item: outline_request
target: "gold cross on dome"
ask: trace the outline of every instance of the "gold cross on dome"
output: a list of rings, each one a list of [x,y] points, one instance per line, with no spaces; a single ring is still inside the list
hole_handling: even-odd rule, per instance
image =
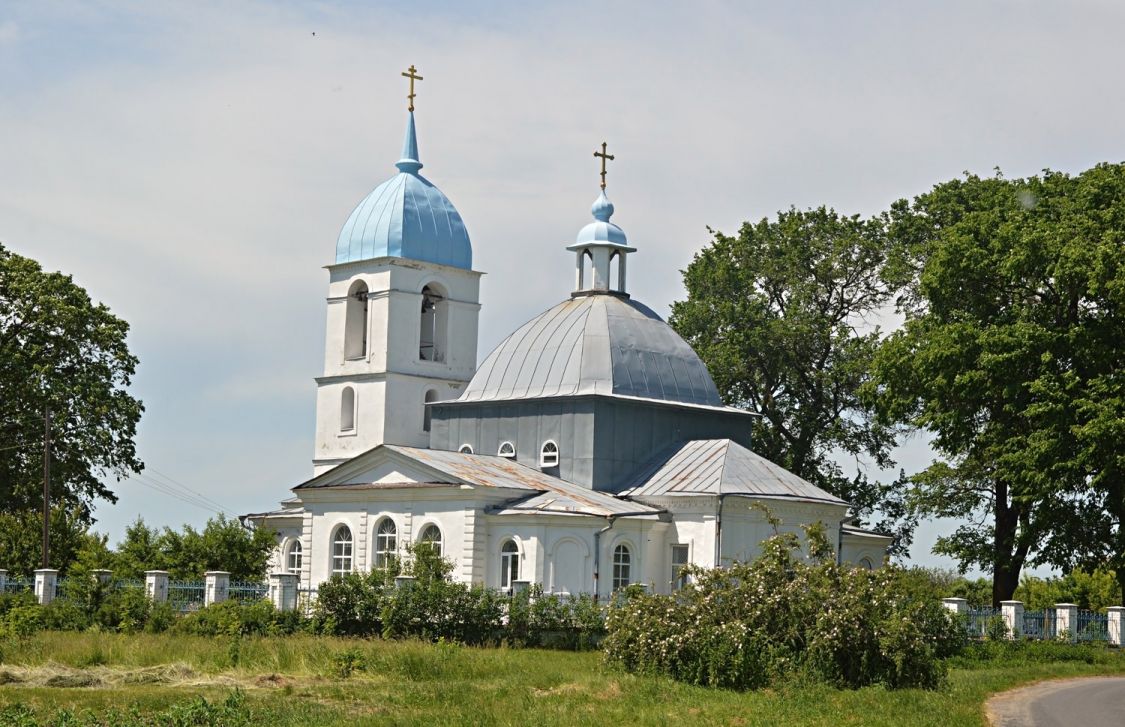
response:
[[[416,96],[414,88],[414,84],[415,80],[421,81],[424,77],[417,75],[417,71],[413,63],[406,72],[401,73],[402,76],[410,79],[409,93],[407,98],[409,102],[408,109],[410,112],[414,112],[414,99]]]
[[[593,156],[596,157],[601,158],[601,170],[600,174],[601,178],[601,182],[600,186],[603,191],[606,187],[606,177],[607,173],[606,164],[607,160],[614,160],[616,156],[607,154],[607,143],[603,142],[601,146],[602,148],[601,152],[595,151]]]

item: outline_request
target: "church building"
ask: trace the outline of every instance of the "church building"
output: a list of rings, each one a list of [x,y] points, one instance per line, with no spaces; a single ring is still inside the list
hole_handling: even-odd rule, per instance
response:
[[[247,516],[253,523],[276,530],[279,542],[270,568],[299,574],[301,589],[313,589],[334,574],[384,567],[415,543],[428,543],[454,565],[454,579],[509,590],[533,582],[549,593],[607,595],[633,583],[664,594],[683,584],[678,571],[688,563],[712,567],[755,558],[772,529],[754,503],[765,503],[789,531],[819,520],[844,561],[872,569],[882,564],[890,538],[847,525],[849,504],[752,452],[751,433],[756,414],[724,405],[703,361],[666,322],[627,292],[627,258],[636,251],[617,224],[605,188],[606,144],[601,145],[601,191],[569,250],[574,256],[573,288],[559,275],[560,302],[515,330],[477,366],[480,278],[466,225],[448,197],[423,175],[413,108],[415,69],[410,68],[409,114],[398,172],[360,201],[339,234],[329,274],[324,371],[318,378],[313,478],[295,486],[278,510]]]

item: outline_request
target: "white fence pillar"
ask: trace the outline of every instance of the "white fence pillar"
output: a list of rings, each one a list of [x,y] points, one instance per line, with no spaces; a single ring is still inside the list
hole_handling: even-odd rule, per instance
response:
[[[968,615],[969,609],[967,599],[952,597],[942,599],[943,606],[955,615],[960,616]]]
[[[298,575],[293,573],[276,573],[269,576],[269,597],[275,608],[279,611],[288,611],[296,609],[297,605]]]
[[[230,573],[223,571],[209,571],[205,573],[205,605],[211,605],[222,602],[227,600],[229,588],[229,581]]]
[[[58,571],[54,569],[39,569],[35,571],[34,592],[36,598],[41,605],[46,605],[52,602],[55,598],[57,586],[57,577]]]
[[[0,569],[0,594],[2,594],[6,591],[7,583],[7,575],[8,571],[4,569]]]
[[[1125,613],[1125,607],[1119,606],[1114,606],[1107,609],[1108,615],[1107,631],[1110,645],[1120,647],[1123,645],[1123,633],[1122,629],[1123,623],[1123,613]]]
[[[1058,638],[1065,638],[1072,643],[1077,643],[1077,635],[1078,621],[1077,617],[1078,605],[1069,603],[1058,603],[1055,605],[1056,627],[1056,634]]]
[[[162,603],[167,602],[169,593],[169,575],[168,571],[160,570],[150,570],[145,572],[145,591],[147,596],[155,603]]]
[[[91,571],[91,573],[97,585],[104,587],[110,586],[111,581],[112,571],[108,569],[95,569]]]
[[[1022,635],[1023,629],[1024,603],[1020,601],[1015,600],[1001,601],[1001,611],[1008,633],[1009,639],[1018,639]]]

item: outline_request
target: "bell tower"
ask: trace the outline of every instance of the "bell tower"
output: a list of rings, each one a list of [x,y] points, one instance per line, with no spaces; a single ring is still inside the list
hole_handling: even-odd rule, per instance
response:
[[[476,369],[480,273],[472,270],[472,247],[463,221],[451,201],[420,173],[421,166],[413,109],[414,80],[421,80],[413,66],[404,75],[410,79],[410,105],[401,159],[395,164],[398,172],[358,203],[338,237],[335,263],[328,266],[329,276],[324,374],[317,378],[317,421],[313,471],[318,474],[382,443],[429,447],[429,403],[458,397]]]

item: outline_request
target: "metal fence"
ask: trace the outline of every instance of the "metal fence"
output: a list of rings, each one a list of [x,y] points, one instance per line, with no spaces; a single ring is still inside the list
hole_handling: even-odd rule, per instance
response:
[[[182,612],[194,611],[203,607],[205,602],[205,583],[201,581],[168,581],[168,603],[176,610]]]
[[[230,582],[228,588],[228,599],[236,601],[240,603],[247,603],[263,599],[268,597],[268,586],[259,583],[243,582]]]
[[[1059,611],[1053,607],[1040,610],[1024,611],[1018,627],[1020,638],[1036,640],[1051,640],[1063,637],[1065,629],[1059,629]],[[1109,615],[1080,609],[1076,615],[1076,622],[1073,626],[1075,640],[1087,642],[1109,642]],[[971,639],[982,639],[987,637],[991,626],[995,623],[1004,623],[1002,610],[990,607],[969,608],[964,617],[964,626]]]
[[[34,588],[34,579],[30,578],[19,578],[13,579],[9,578],[4,582],[3,593],[33,592]]]
[[[1108,615],[1080,609],[1077,613],[1076,636],[1078,641],[1109,641],[1108,624]]]

